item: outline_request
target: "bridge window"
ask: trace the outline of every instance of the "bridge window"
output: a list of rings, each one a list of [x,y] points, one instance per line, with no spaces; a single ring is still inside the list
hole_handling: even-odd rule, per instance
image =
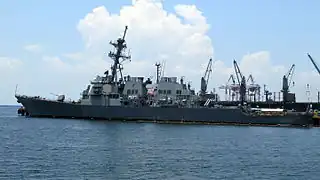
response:
[[[176,94],[180,95],[181,93],[182,95],[182,91],[180,90],[176,90]]]
[[[118,99],[119,98],[119,94],[114,94],[113,97],[114,99]]]
[[[119,94],[110,94],[107,96],[111,99],[118,99],[120,97]]]
[[[167,90],[167,94],[171,94],[171,90]]]
[[[138,90],[136,88],[135,90],[135,94],[138,94]]]

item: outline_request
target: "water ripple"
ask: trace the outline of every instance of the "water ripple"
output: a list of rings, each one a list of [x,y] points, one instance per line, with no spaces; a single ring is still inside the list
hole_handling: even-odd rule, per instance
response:
[[[16,112],[16,107],[0,107],[0,179],[134,179],[184,180],[225,179],[282,179],[286,180],[303,179],[317,179],[320,174],[318,168],[320,159],[319,144],[317,140],[320,134],[319,129],[302,129],[255,127],[194,126],[185,126],[160,124],[116,123],[70,120],[28,118],[13,116]]]

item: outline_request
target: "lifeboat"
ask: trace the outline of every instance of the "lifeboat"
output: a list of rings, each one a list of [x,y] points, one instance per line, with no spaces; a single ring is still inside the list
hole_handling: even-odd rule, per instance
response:
[[[320,120],[320,115],[318,110],[314,110],[313,115],[314,116],[311,118],[316,119]]]

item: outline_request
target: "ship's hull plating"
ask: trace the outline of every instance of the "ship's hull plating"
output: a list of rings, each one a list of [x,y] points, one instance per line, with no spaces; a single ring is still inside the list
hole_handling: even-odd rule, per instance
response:
[[[139,120],[163,122],[175,122],[179,121],[190,122],[220,123],[231,124],[245,124],[276,125],[306,125],[310,124],[310,119],[308,116],[298,115],[293,115],[270,117],[260,117],[262,116],[254,117],[244,115],[239,108],[182,108],[168,107],[164,108],[156,107],[121,107],[115,106],[111,107],[75,104],[71,103],[65,103],[56,101],[52,101],[22,96],[17,96],[18,101],[23,105],[30,116],[37,117],[75,118],[90,119],[101,119],[112,120],[116,119],[127,120]]]

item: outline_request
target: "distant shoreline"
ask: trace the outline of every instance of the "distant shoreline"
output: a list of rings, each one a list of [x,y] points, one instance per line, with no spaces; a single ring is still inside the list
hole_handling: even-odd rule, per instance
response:
[[[9,105],[1,104],[0,103],[0,107],[11,107],[16,106],[20,106],[22,105],[16,104]]]

